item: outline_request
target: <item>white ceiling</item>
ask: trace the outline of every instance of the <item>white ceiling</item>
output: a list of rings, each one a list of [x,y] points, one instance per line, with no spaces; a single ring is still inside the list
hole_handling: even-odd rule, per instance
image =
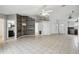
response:
[[[0,5],[0,13],[3,14],[17,14],[30,15],[36,15],[40,13],[40,12],[43,8],[48,10],[49,9],[53,9],[59,7],[61,5],[49,5],[44,8],[44,5]]]
[[[51,10],[49,9],[53,10],[56,10],[57,8],[57,10],[61,8],[63,6],[59,5],[46,5],[48,6],[44,5],[0,5],[0,13],[3,14],[16,14],[29,15],[36,15],[40,13],[40,12],[43,8],[47,10]]]
[[[0,13],[5,14],[17,14],[15,13],[21,14],[30,15],[37,14],[39,9],[43,6],[41,5],[0,5]]]

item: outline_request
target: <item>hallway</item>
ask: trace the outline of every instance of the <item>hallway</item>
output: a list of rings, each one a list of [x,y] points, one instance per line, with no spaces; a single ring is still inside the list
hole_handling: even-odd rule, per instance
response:
[[[68,53],[66,54],[77,53],[75,54],[79,53],[79,46],[77,45],[75,45],[75,43],[74,38],[78,38],[74,36],[73,35],[71,39],[69,36],[63,35],[50,35],[48,36],[35,36],[37,37],[33,36],[25,36],[21,38],[20,38],[17,40],[8,41],[7,44],[6,42],[2,48],[0,48],[0,53],[3,54],[63,54],[66,53],[64,54]]]

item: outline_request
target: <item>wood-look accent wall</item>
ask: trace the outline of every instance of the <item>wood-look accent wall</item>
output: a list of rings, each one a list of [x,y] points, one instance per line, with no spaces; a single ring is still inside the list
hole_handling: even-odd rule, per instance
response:
[[[35,19],[32,18],[28,16],[17,15],[17,37],[19,37],[25,35],[35,35]],[[27,25],[25,26],[21,25],[24,23]]]
[[[21,34],[21,29],[22,25],[21,22],[22,24],[21,16],[20,15],[16,15],[17,19],[17,37],[19,37],[23,34]]]

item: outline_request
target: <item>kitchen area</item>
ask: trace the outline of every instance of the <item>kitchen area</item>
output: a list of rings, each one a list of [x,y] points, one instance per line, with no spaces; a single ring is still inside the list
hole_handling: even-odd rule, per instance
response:
[[[68,34],[71,35],[78,35],[78,27],[79,19],[72,19],[68,21]]]
[[[76,47],[78,47],[79,45],[79,18],[75,18],[77,19],[70,19],[68,22],[68,36],[73,39],[73,43],[74,42]]]

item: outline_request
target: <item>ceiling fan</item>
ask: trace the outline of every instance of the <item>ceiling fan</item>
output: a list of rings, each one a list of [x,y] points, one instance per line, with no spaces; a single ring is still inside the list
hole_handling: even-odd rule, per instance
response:
[[[41,8],[40,15],[42,16],[46,16],[50,15],[51,12],[53,12],[53,10],[46,10],[47,5],[45,5]]]
[[[40,14],[39,12],[38,18],[42,20],[50,20],[48,19],[50,14],[51,13],[57,10],[62,7],[65,7],[65,5],[63,5],[56,7],[53,9],[49,9],[47,5],[43,5],[40,9]]]
[[[53,12],[53,10],[43,10],[45,9],[41,10],[40,15],[45,16],[50,15],[51,12]]]
[[[53,10],[49,9],[51,10],[46,10],[47,6],[48,5],[43,5],[43,7],[42,7],[40,12],[40,16],[49,16],[51,12],[55,11]],[[61,5],[61,7],[65,7],[67,5]],[[56,9],[57,9],[57,8],[56,7]]]

